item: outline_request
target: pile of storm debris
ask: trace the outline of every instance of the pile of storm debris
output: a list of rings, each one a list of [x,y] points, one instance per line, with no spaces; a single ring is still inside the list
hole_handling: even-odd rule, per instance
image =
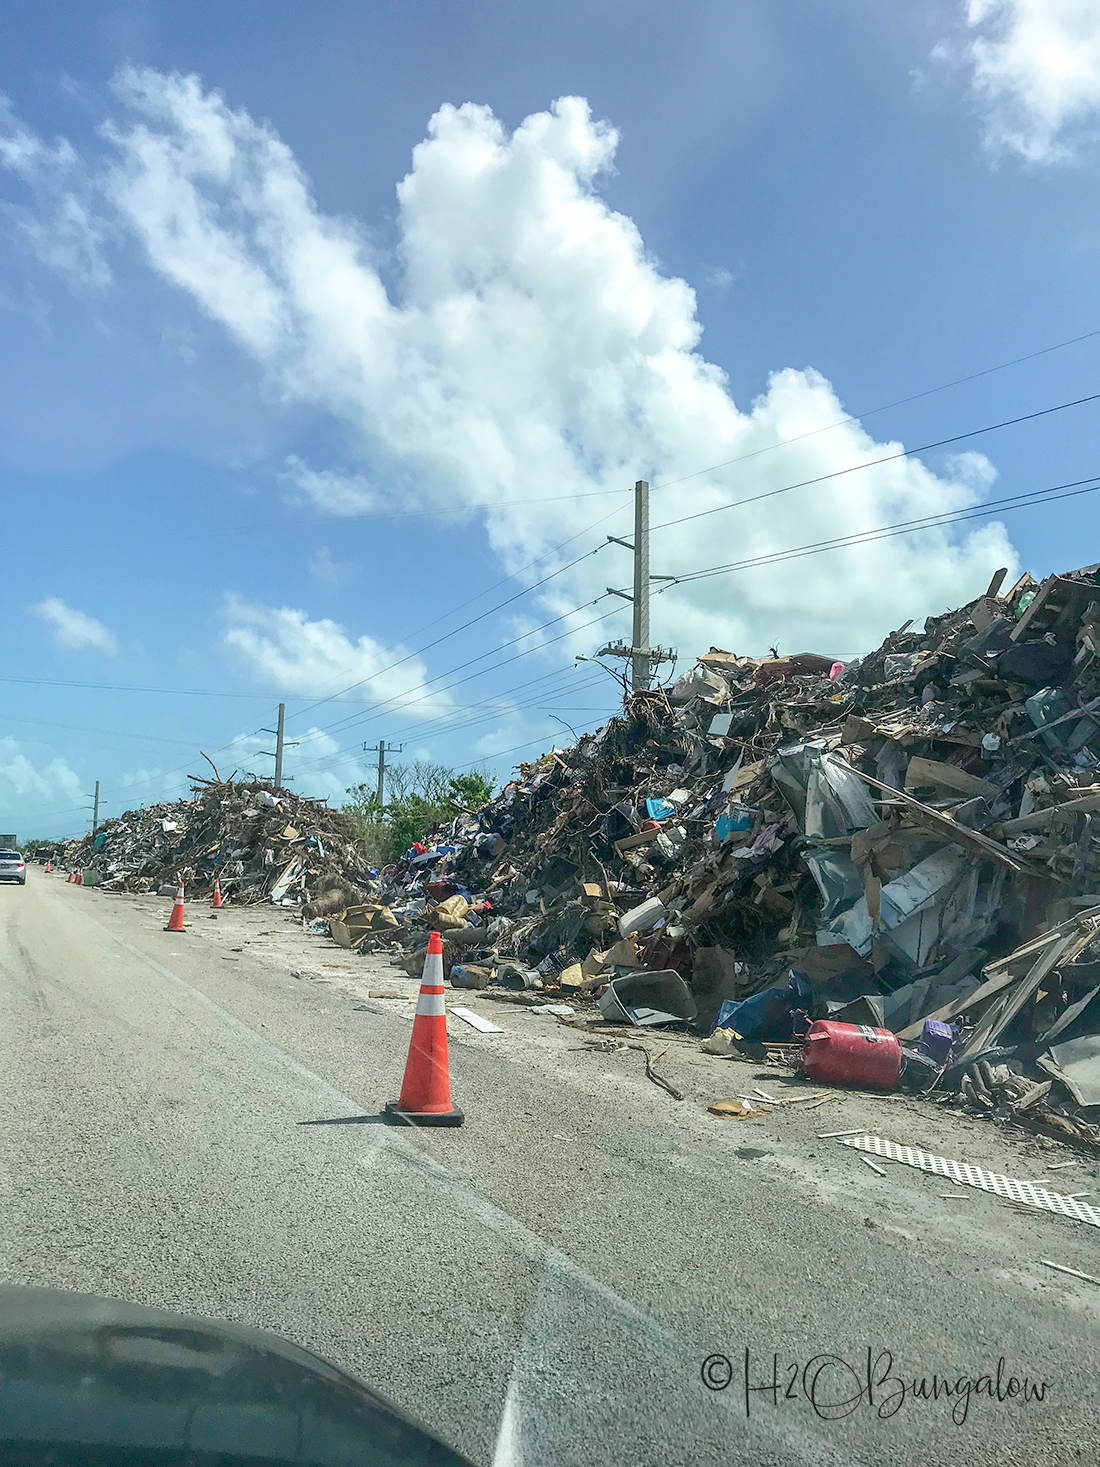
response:
[[[224,901],[248,904],[266,900],[297,909],[300,903],[316,902],[318,911],[338,910],[370,889],[370,872],[355,843],[354,831],[347,817],[319,802],[256,782],[193,779],[194,798],[155,805],[103,821],[97,832],[74,846],[56,848],[52,860],[97,873],[97,884],[104,890],[138,893],[175,888],[182,879],[188,897],[209,894],[217,878]]]
[[[905,1082],[981,1113],[1023,1118],[1041,1130],[1097,1141],[1100,1100],[1100,962],[1089,953],[1100,927],[1100,687],[1100,566],[1035,581],[1026,575],[1004,595],[1001,571],[984,595],[959,610],[893,631],[876,651],[846,666],[817,653],[757,660],[713,648],[669,688],[636,693],[604,729],[527,765],[485,809],[465,812],[382,874],[372,893],[331,922],[337,941],[365,952],[388,951],[417,973],[429,930],[444,930],[446,968],[455,986],[509,988],[597,999],[606,1021],[680,1024],[707,1034],[720,1027],[738,1042],[788,1043],[815,1017],[891,1030],[903,1044]]]

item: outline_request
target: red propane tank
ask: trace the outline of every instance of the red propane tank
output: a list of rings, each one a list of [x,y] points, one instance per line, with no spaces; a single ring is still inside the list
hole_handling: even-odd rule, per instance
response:
[[[803,1066],[808,1076],[817,1081],[865,1085],[886,1089],[895,1086],[900,1072],[902,1056],[898,1039],[889,1030],[820,1019],[809,1027],[803,1052]]]

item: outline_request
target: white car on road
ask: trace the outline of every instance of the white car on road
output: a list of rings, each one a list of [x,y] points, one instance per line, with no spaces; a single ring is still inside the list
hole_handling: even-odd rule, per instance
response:
[[[26,870],[24,860],[19,851],[10,849],[1,849],[0,854],[0,881],[16,881],[20,884],[26,884]]]

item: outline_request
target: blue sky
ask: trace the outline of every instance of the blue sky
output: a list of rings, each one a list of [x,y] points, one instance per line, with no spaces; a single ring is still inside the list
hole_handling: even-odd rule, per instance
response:
[[[629,557],[604,539],[630,533],[633,480],[653,482],[653,570],[681,574],[749,559],[765,563],[673,587],[653,600],[653,641],[677,647],[681,667],[710,645],[858,655],[894,625],[971,599],[1000,565],[1040,575],[1100,558],[1093,494],[776,562],[776,554],[930,515],[950,515],[1097,474],[1095,402],[900,459],[895,455],[1098,392],[1097,336],[1100,324],[1096,133],[1100,104],[1100,0],[947,0],[917,7],[867,3],[503,4],[29,5],[8,7],[3,265],[4,681],[0,682],[0,826],[24,836],[82,831],[95,778],[107,814],[184,792],[204,749],[222,769],[266,770],[277,701],[286,701],[294,787],[333,799],[369,772],[379,736],[455,766],[486,760],[495,775],[614,711],[617,689],[605,670],[573,660],[629,633],[629,610],[605,591],[630,584]]]

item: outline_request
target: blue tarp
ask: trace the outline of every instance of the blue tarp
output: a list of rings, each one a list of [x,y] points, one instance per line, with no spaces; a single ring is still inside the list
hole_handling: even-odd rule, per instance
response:
[[[798,970],[789,970],[787,988],[771,987],[741,1001],[724,1001],[719,1011],[713,1028],[731,1028],[745,1040],[783,1042],[793,1037],[793,1010],[808,1012],[813,996],[811,985],[806,975]]]
[[[669,800],[662,798],[647,798],[646,803],[647,818],[657,821],[663,821],[674,817],[676,813],[676,808]]]

